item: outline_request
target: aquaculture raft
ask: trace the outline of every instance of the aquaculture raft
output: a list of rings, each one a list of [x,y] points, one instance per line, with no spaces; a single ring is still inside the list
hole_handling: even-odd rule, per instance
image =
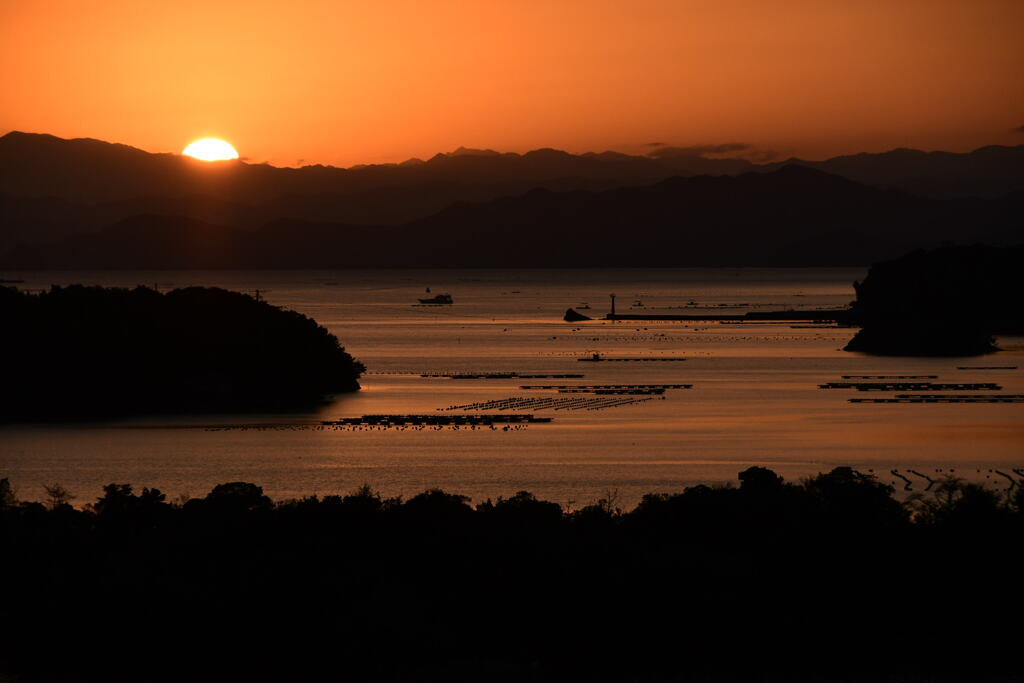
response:
[[[989,396],[977,395],[973,396],[933,395],[931,396],[898,396],[894,398],[851,398],[847,400],[851,403],[1024,403],[1024,396],[1011,395],[1001,396]]]
[[[977,391],[991,390],[995,391],[1002,390],[1002,386],[994,383],[943,383],[921,382],[831,382],[824,384],[820,384],[818,388],[827,389],[855,389],[859,391],[918,391],[941,390]]]
[[[424,373],[419,375],[423,378],[475,379],[576,379],[583,378],[584,374],[572,373],[546,374],[526,374],[514,372],[488,372],[484,373]]]
[[[537,417],[531,414],[458,415],[412,414],[410,415],[366,415],[358,417],[322,421],[321,424],[326,426],[343,425],[380,425],[384,426],[399,425],[488,425],[498,423],[545,423],[550,422],[554,419],[550,417]]]
[[[677,384],[641,385],[521,385],[520,389],[545,390],[555,390],[561,394],[635,395],[647,394],[652,395],[664,394],[667,389],[687,389],[692,388],[693,384]]]
[[[519,389],[552,390],[557,390],[561,391],[566,390],[572,391],[581,390],[589,391],[610,390],[622,390],[679,389],[687,389],[692,388],[693,384],[611,384],[589,385],[574,385],[556,384],[554,385],[521,385]]]
[[[894,380],[898,379],[903,380],[920,380],[937,379],[938,375],[843,375],[842,378],[847,380],[854,379],[862,379],[883,380],[887,379]]]
[[[673,362],[686,361],[688,358],[678,357],[645,357],[623,358],[610,358],[601,356],[597,353],[592,356],[579,358],[575,359],[580,362]]]
[[[573,397],[512,397],[460,405],[453,405],[440,410],[548,410],[602,410],[608,408],[637,404],[652,400],[653,396],[648,395],[641,398],[629,396]]]

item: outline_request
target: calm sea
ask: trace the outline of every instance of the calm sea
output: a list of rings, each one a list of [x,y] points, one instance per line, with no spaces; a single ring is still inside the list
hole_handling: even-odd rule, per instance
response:
[[[107,423],[0,427],[0,476],[8,476],[22,499],[42,498],[44,484],[59,483],[76,495],[76,505],[93,501],[111,481],[159,488],[171,497],[204,495],[216,483],[241,480],[259,483],[274,498],[343,493],[367,483],[388,495],[410,496],[433,486],[481,500],[528,490],[543,498],[578,507],[611,494],[624,509],[634,506],[644,492],[672,492],[697,483],[736,482],[736,473],[752,465],[766,466],[793,480],[847,464],[903,487],[893,468],[921,491],[930,478],[949,471],[1002,488],[1009,483],[1000,473],[1024,466],[1024,404],[861,404],[847,402],[857,392],[817,387],[850,375],[934,375],[936,382],[996,382],[1005,393],[1024,394],[1022,370],[957,369],[961,366],[1024,366],[1024,338],[1002,338],[1003,353],[975,359],[880,358],[842,352],[852,329],[788,324],[562,322],[569,306],[603,317],[615,292],[618,312],[684,313],[839,307],[853,299],[851,283],[865,271],[845,269],[675,269],[671,270],[593,270],[285,272],[95,272],[25,273],[25,289],[72,283],[173,288],[198,284],[256,293],[272,303],[308,314],[330,329],[368,369],[361,393],[338,397],[317,411],[297,414],[141,418]],[[459,414],[460,406],[512,398],[549,398],[551,408],[510,410],[555,418],[552,422],[515,429],[318,429],[319,420],[374,414]],[[624,396],[620,405],[596,405],[595,396],[520,387],[553,384],[692,384],[657,396]],[[420,375],[447,372],[583,373],[580,379],[453,379]],[[669,362],[578,362],[595,353],[608,357],[688,359]],[[452,306],[417,306],[417,298],[450,292]]]

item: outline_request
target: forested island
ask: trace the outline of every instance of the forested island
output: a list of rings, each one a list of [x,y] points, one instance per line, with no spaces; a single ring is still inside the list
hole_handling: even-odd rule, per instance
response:
[[[433,489],[407,499],[383,497],[366,486],[352,493],[274,502],[256,484],[222,483],[204,497],[170,501],[158,490],[111,483],[94,502],[75,509],[62,487],[48,487],[48,502],[20,502],[5,480],[0,481],[0,586],[0,679],[31,681],[165,681],[360,680],[387,681],[1006,681],[1019,680],[1020,567],[1024,554],[1024,488],[992,489],[947,476],[925,493],[900,500],[871,474],[844,467],[793,484],[759,466],[739,474],[739,486],[693,486],[680,493],[648,494],[633,511],[622,512],[611,495],[576,510],[523,493],[470,505],[466,497]]]
[[[863,327],[846,347],[846,351],[860,351],[883,355],[928,356],[963,356],[984,354],[998,350],[992,335],[1024,333],[1024,279],[1020,274],[1024,268],[1024,246],[1001,247],[975,246],[948,246],[930,250],[918,250],[896,259],[872,265],[864,281],[854,283],[856,298],[851,307],[850,316]]]
[[[259,301],[249,295],[216,288],[190,287],[162,293],[143,286],[131,290],[73,285],[34,294],[0,286],[0,314],[5,330],[0,337],[0,352],[4,361],[4,390],[0,395],[0,414],[3,420],[81,419],[162,412],[196,413],[213,411],[286,410],[307,406],[330,394],[357,390],[363,366],[346,352],[335,336],[306,316]]]

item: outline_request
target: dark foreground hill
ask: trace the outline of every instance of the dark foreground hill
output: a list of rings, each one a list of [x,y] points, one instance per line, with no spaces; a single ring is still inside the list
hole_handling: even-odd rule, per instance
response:
[[[996,350],[993,334],[1024,334],[1024,280],[1020,275],[1024,268],[1024,246],[1000,248],[975,245],[914,251],[899,258],[872,265],[863,283],[853,283],[857,296],[850,312],[863,326],[845,350],[891,355],[924,355],[945,356],[976,355]]]
[[[240,229],[180,217],[144,216],[126,220],[98,232],[70,237],[52,246],[23,246],[0,258],[0,268],[338,268],[379,267],[768,266],[862,265],[896,256],[917,247],[952,241],[1020,242],[1024,228],[1024,196],[995,199],[928,200],[891,190],[880,190],[805,167],[789,166],[774,172],[712,177],[672,178],[652,185],[595,192],[534,190],[526,194],[479,203],[458,203],[431,217],[401,226],[360,226],[288,220],[273,221],[256,228]]]
[[[1020,681],[1019,625],[1024,599],[1019,587],[1024,517],[1022,490],[996,491],[948,479],[902,505],[888,486],[847,467],[793,485],[761,467],[741,472],[739,488],[696,486],[675,494],[650,494],[629,514],[605,499],[571,512],[523,493],[470,507],[465,497],[431,489],[406,501],[382,498],[366,488],[351,494],[273,503],[252,483],[219,484],[204,498],[169,504],[160,491],[112,483],[88,510],[73,510],[60,487],[50,487],[50,504],[19,503],[0,479],[0,586],[0,675],[39,683],[102,681],[510,681],[883,682]]]
[[[214,288],[190,287],[163,294],[141,286],[133,290],[56,286],[41,294],[26,294],[7,287],[0,288],[0,318],[5,324],[0,340],[0,354],[4,367],[4,389],[0,394],[0,414],[3,420],[81,419],[158,412],[198,413],[202,412],[289,409],[314,403],[326,394],[357,390],[362,366],[343,350],[336,337],[308,317],[255,300],[247,295]]]

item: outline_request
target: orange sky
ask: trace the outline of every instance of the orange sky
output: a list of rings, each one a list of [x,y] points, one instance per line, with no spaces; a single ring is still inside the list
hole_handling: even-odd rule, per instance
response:
[[[121,142],[152,151],[180,151],[190,140],[211,135],[228,139],[245,158],[281,165],[374,163],[429,156],[461,145],[519,151],[548,146],[575,151],[614,149],[637,152],[651,140],[681,145],[745,142],[762,149],[812,158],[905,146],[964,151],[984,144],[1024,144],[1024,71],[1024,0],[334,0],[330,1],[190,0],[0,0],[0,134],[12,129]]]

